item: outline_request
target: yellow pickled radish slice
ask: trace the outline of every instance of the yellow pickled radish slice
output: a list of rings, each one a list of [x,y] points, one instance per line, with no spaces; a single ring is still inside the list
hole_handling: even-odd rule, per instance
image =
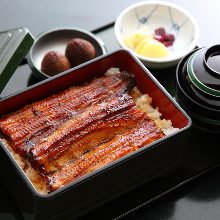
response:
[[[135,49],[140,42],[145,39],[153,39],[152,33],[151,33],[149,28],[146,26],[145,26],[140,29],[136,31],[132,34],[128,36],[125,36],[123,40],[126,46],[132,49]]]
[[[139,54],[143,56],[149,57],[152,58],[166,58],[167,56],[168,51],[167,47],[165,47],[162,43],[157,41],[158,40],[152,40],[147,43],[146,42]]]
[[[140,54],[141,51],[146,44],[152,40],[153,39],[145,39],[141,41],[137,46],[135,50],[135,53]]]
[[[135,43],[136,47],[142,40],[147,39],[153,39],[152,34],[151,35],[150,31],[144,30],[140,30],[136,31],[134,35]]]

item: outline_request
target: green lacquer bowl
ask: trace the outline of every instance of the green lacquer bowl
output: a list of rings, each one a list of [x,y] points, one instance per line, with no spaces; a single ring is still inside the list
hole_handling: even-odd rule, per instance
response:
[[[27,58],[28,64],[33,72],[38,78],[42,79],[46,79],[51,77],[41,71],[41,63],[43,59],[43,58],[47,52],[54,50],[58,51],[64,55],[66,47],[69,41],[74,38],[80,38],[89,41],[94,47],[96,51],[96,55],[97,57],[101,55],[106,54],[106,49],[102,40],[89,31],[74,27],[63,27],[61,28],[57,28],[43,32],[36,38],[34,43],[29,52]]]
[[[175,97],[179,103],[185,110],[194,120],[193,121],[194,126],[206,132],[215,134],[220,135],[220,45],[213,45],[215,46],[200,48],[195,50],[190,53],[181,60],[177,68],[176,77],[176,93]]]

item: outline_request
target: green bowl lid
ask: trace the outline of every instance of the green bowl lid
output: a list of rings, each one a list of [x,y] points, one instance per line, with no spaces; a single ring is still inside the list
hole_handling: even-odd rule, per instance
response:
[[[31,47],[34,42],[34,38],[26,28],[19,28],[10,30],[0,32],[0,94],[4,88],[16,69],[22,61],[29,51]]]
[[[220,67],[219,63],[220,61],[220,45],[214,45],[216,46],[202,48],[191,55],[188,62],[187,69],[188,75],[192,83],[201,91],[211,96],[220,98],[220,71],[219,73]],[[214,70],[218,68],[218,71]],[[215,69],[212,68],[214,67]]]

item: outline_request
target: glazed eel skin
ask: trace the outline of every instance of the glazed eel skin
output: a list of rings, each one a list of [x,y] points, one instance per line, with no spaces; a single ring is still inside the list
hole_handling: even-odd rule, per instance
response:
[[[40,139],[45,138],[54,132],[66,122],[85,111],[89,108],[98,104],[112,99],[123,94],[130,92],[135,85],[135,81],[134,76],[125,72],[121,72],[121,73],[96,79],[82,86],[72,87],[58,94],[49,97],[26,106],[15,112],[7,115],[0,119],[0,129],[2,133],[10,139],[14,150],[22,155],[26,156],[29,151]]]
[[[96,79],[82,86],[69,88],[63,92],[49,97],[24,107],[16,112],[9,114],[0,119],[0,131],[9,138],[12,144],[12,148],[18,153],[29,159],[32,165],[42,176],[46,184],[54,191],[69,183],[73,182],[81,177],[98,169],[164,136],[157,128],[154,122],[142,111],[138,109],[129,93],[135,85],[135,80],[133,75],[122,71],[121,73]]]
[[[47,183],[51,187],[52,191],[54,191],[86,175],[122,157],[143,147],[150,143],[163,137],[164,136],[157,128],[154,122],[149,117],[145,115],[144,120],[137,124],[135,128],[131,129],[124,133],[116,136],[111,140],[101,145],[97,146],[90,151],[78,157],[74,160],[63,166],[62,168],[50,175],[46,175],[44,178]]]
[[[70,120],[50,135],[45,138],[40,139],[35,146],[30,149],[28,155],[31,162],[41,173],[46,174],[53,172],[59,169],[64,165],[78,156],[83,154],[90,150],[94,147],[113,138],[117,134],[119,134],[131,129],[144,119],[146,113],[137,108],[131,96],[127,94],[122,94],[124,95],[115,98],[107,102],[102,103],[90,108],[74,119]]]

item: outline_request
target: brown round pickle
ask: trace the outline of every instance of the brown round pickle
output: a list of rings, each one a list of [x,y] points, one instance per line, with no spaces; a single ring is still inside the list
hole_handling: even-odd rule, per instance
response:
[[[65,54],[68,59],[70,62],[72,67],[74,67],[90,60],[96,57],[96,52],[94,47],[91,43],[86,40],[78,38],[74,38],[76,39],[72,39],[67,45]]]
[[[71,65],[69,61],[66,56],[65,56],[61,53],[57,51],[49,51],[44,57],[41,64],[41,71],[46,74],[50,76],[53,76],[60,73],[65,71],[71,68]]]

